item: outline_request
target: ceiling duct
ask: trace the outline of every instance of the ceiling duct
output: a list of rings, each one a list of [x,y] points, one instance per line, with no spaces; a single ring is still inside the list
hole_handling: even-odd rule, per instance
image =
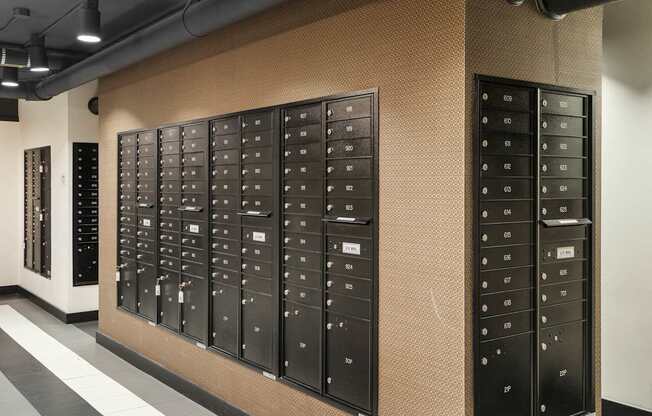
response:
[[[20,50],[5,48],[0,49],[0,65],[21,68],[29,66],[29,60],[27,52],[24,50]]]
[[[564,18],[567,13],[589,8],[603,5],[609,3],[614,2],[619,0],[536,0],[537,7],[543,14],[552,19],[556,20],[560,20]]]
[[[48,99],[63,92],[118,71],[145,59],[194,39],[200,34],[205,34],[225,27],[283,3],[288,0],[201,0],[185,8],[134,33],[58,73],[49,76],[36,84],[29,84],[19,89],[25,95],[16,97],[18,90],[0,89],[0,97],[35,99]]]

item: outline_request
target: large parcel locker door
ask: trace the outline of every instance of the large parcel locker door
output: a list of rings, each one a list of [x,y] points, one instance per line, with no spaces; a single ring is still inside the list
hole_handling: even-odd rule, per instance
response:
[[[242,316],[242,343],[241,347],[242,351],[242,358],[248,361],[252,362],[269,369],[273,367],[275,359],[274,354],[275,349],[274,342],[274,328],[277,317],[273,312],[273,301],[272,296],[253,292],[243,291],[243,295],[241,312]]]

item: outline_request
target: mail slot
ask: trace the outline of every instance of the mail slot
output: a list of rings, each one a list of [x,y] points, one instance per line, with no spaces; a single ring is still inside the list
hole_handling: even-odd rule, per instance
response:
[[[371,299],[372,297],[372,284],[371,280],[355,278],[348,276],[341,276],[328,274],[326,284],[328,293],[350,296],[358,298]]]
[[[502,176],[533,176],[532,162],[532,158],[528,157],[508,156],[510,157],[492,156],[483,156],[481,163],[481,175],[489,177]]]
[[[327,198],[326,211],[327,215],[342,217],[367,218],[371,218],[373,215],[374,206],[373,205],[373,200],[369,199],[353,199],[349,198],[345,199]]]
[[[213,166],[212,177],[218,179],[236,179],[240,176],[240,171],[238,165],[221,165],[217,166]]]
[[[240,154],[239,150],[222,150],[213,152],[213,156],[212,160],[214,165],[230,164],[239,163]]]
[[[326,135],[328,140],[335,140],[352,139],[372,137],[372,122],[371,118],[359,118],[361,119],[356,119],[332,122],[327,123]]]
[[[546,156],[581,157],[587,154],[585,139],[574,137],[543,136],[541,139],[541,155]]]
[[[250,291],[258,292],[259,293],[272,294],[272,284],[273,282],[271,278],[258,276],[248,275],[243,275],[241,281],[242,287]]]
[[[322,128],[321,124],[314,124],[293,128],[288,128],[285,130],[284,139],[286,144],[306,143],[316,141],[321,141],[322,135]]]
[[[557,242],[567,240],[572,240],[585,239],[589,238],[588,227],[584,225],[578,226],[570,226],[546,228],[543,228],[540,233],[540,238],[542,242]]]
[[[311,289],[299,286],[295,286],[287,283],[284,287],[283,292],[284,298],[289,301],[311,306],[317,307],[321,307],[322,301],[322,294],[321,290],[315,289]]]
[[[241,248],[242,258],[253,259],[257,261],[272,262],[273,256],[273,250],[271,246],[258,244],[243,243]]]
[[[283,189],[285,194],[290,195],[294,195],[321,196],[322,192],[322,182],[314,180],[286,180]]]
[[[322,152],[321,143],[306,143],[308,144],[290,145],[286,145],[284,152],[284,157],[287,162],[294,162],[317,161],[321,160]]]
[[[289,128],[294,127],[321,123],[321,104],[306,106],[292,108],[285,110],[285,116],[284,118],[285,126]]]
[[[528,311],[480,319],[479,331],[481,340],[487,340],[500,338],[515,335],[532,331],[533,313]]]
[[[182,260],[181,269],[182,273],[199,277],[204,277],[206,273],[206,266],[202,264]]]
[[[534,259],[533,248],[528,245],[524,245],[520,246],[501,247],[491,248],[481,248],[480,253],[481,270],[495,269],[502,268],[512,267],[529,266],[534,264]]]
[[[561,116],[549,115],[542,115],[540,129],[542,135],[554,135],[578,137],[583,137],[586,135],[585,126],[585,119],[583,118]]]
[[[211,200],[211,204],[212,208],[217,209],[232,209],[230,210],[238,209],[238,204],[237,200],[238,200],[237,196],[229,195],[213,195]]]
[[[579,219],[587,217],[587,212],[585,209],[585,200],[581,199],[557,199],[553,200],[541,200],[541,215],[542,219]]]
[[[176,141],[171,141],[169,142],[163,142],[161,145],[161,154],[164,155],[176,154],[180,153],[180,142]]]
[[[586,264],[584,260],[580,260],[578,261],[568,261],[557,263],[550,263],[542,265],[540,275],[541,284],[552,284],[577,280],[585,279],[587,275]]]
[[[240,122],[238,117],[229,118],[218,120],[212,121],[212,129],[215,135],[227,135],[234,134],[240,131]]]
[[[533,194],[533,183],[531,179],[517,179],[513,178],[497,179],[491,179],[485,178],[481,180],[480,198],[484,200],[489,199],[519,199],[532,198]]]
[[[480,140],[481,150],[483,154],[517,155],[531,155],[533,152],[533,143],[532,136],[528,134],[515,134],[491,132],[485,132]]]
[[[326,231],[330,241],[330,237],[339,236],[345,236],[347,241],[358,238],[367,239],[372,238],[372,232],[373,226],[369,224],[366,225],[356,224],[339,223],[327,222]],[[360,251],[364,252],[364,248]]]
[[[248,114],[243,117],[243,121],[242,125],[243,129],[243,132],[255,131],[266,130],[271,129],[272,125],[272,112],[264,112],[266,113]]]
[[[320,253],[314,253],[289,249],[285,249],[283,257],[284,264],[288,267],[306,269],[317,270],[321,269],[322,258]]]
[[[518,312],[532,309],[534,292],[532,289],[506,292],[484,295],[480,296],[480,315],[484,317]]]
[[[350,256],[341,256],[328,254],[326,260],[326,268],[329,273],[341,274],[362,277],[371,277],[371,263],[369,260]]]
[[[196,124],[187,125],[182,127],[183,131],[182,134],[184,139],[203,138],[208,138],[208,123],[198,123]]]
[[[498,222],[504,222],[533,221],[535,209],[533,201],[496,201],[494,202],[480,202],[480,223],[482,224]]]
[[[273,195],[272,185],[272,181],[268,180],[249,180],[242,182],[241,189],[243,195],[264,195],[269,196]]]
[[[328,292],[326,302],[326,308],[329,313],[336,313],[359,318],[367,320],[370,319],[371,313],[371,304],[369,300],[356,298],[329,293]]]
[[[585,299],[584,283],[582,281],[574,282],[549,285],[551,284],[542,285],[540,289],[540,305],[545,306]]]
[[[198,139],[194,139],[189,140],[184,138],[182,149],[183,148],[184,155],[191,153],[207,153],[209,144],[205,138]]]
[[[520,113],[495,110],[482,110],[481,119],[482,131],[499,131],[508,133],[527,134],[532,132],[531,117],[529,113]]]
[[[321,251],[322,245],[322,237],[319,235],[313,235],[301,233],[302,234],[296,234],[286,233],[283,240],[284,246],[287,248],[304,250],[315,251]]]
[[[535,272],[533,267],[522,267],[518,268],[503,269],[491,271],[484,271],[480,273],[480,279],[479,284],[481,294],[509,291],[533,287],[535,284]]]
[[[204,152],[198,152],[188,153],[184,152],[182,162],[183,160],[183,165],[188,167],[195,166],[207,166],[206,153]]]
[[[585,115],[585,99],[580,96],[556,94],[549,92],[541,92],[541,111],[545,114],[551,114],[575,116],[580,116]]]
[[[541,307],[540,312],[541,327],[545,328],[572,322],[580,321],[585,319],[585,301],[576,301],[574,302],[564,303],[552,306]]]
[[[350,197],[352,196],[360,198],[371,198],[374,193],[374,181],[362,179],[329,179],[327,182],[326,190],[328,197]]]
[[[200,166],[184,166],[181,170],[181,176],[186,180],[205,180],[205,173],[207,168]]]
[[[321,198],[311,198],[307,197],[301,198],[292,198],[286,197],[284,201],[283,205],[285,212],[289,213],[310,214],[320,215],[322,212],[322,202]]]
[[[233,270],[229,270],[224,268],[212,266],[210,275],[213,281],[228,285],[240,287],[241,283],[241,275],[239,270]],[[239,268],[239,262],[237,266]]]
[[[484,225],[480,227],[480,243],[482,247],[502,245],[519,244],[530,244],[534,239],[534,227],[532,223],[509,223],[507,224]]]
[[[295,284],[304,287],[317,288],[317,289],[321,288],[321,271],[300,270],[298,269],[284,268],[283,276],[284,282],[291,284]]]
[[[274,203],[273,198],[264,196],[250,195],[242,195],[241,202],[241,209],[247,211],[273,211],[276,207]]]
[[[520,88],[509,86],[493,84],[483,84],[480,93],[480,101],[482,106],[486,107],[511,111],[529,111],[532,101],[532,90],[527,88]]]
[[[220,135],[222,136],[216,135],[214,136],[212,142],[213,149],[220,149],[239,148],[241,140],[239,134],[230,134],[228,135]]]
[[[541,169],[542,176],[560,177],[575,178],[580,178],[586,176],[584,161],[583,159],[552,158],[545,156],[542,160],[540,169]]]
[[[259,164],[254,160],[250,160],[248,161],[257,164],[249,164],[243,162],[241,170],[241,176],[246,179],[248,178],[263,179],[271,179],[273,176],[273,165],[265,163]]]
[[[329,178],[368,178],[372,177],[372,159],[348,159],[346,160],[329,160],[327,164],[326,173]]]
[[[241,251],[241,245],[239,240],[232,240],[224,238],[217,238],[213,237],[212,240],[211,249],[215,252],[221,252],[226,254],[235,255],[239,255]]]
[[[322,164],[319,162],[309,162],[305,163],[286,163],[283,172],[285,179],[301,179],[310,178],[317,179],[322,177]]]
[[[542,198],[581,198],[587,194],[585,187],[586,185],[585,180],[579,179],[541,179],[541,194]]]
[[[477,384],[478,388],[476,396],[477,404],[482,411],[482,415],[493,416],[521,416],[531,414],[531,366],[533,343],[533,337],[530,333],[480,344],[480,364],[477,368]]]
[[[221,210],[213,209],[211,214],[211,218],[214,223],[235,224],[239,224],[240,220],[238,215],[234,211],[228,210]]]

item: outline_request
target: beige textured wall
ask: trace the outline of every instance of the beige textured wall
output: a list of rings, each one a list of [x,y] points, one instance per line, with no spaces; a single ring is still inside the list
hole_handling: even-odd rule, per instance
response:
[[[537,11],[533,1],[527,1],[523,7],[513,7],[503,0],[466,0],[466,183],[467,195],[466,208],[467,226],[466,230],[467,272],[467,365],[468,415],[472,414],[472,319],[472,286],[473,281],[472,256],[473,202],[472,198],[473,166],[473,78],[475,73],[585,89],[596,91],[596,134],[595,138],[596,160],[596,169],[594,173],[594,221],[596,225],[595,291],[596,301],[595,329],[596,345],[595,357],[596,367],[596,396],[598,409],[600,394],[600,275],[600,204],[601,107],[602,47],[602,8],[595,8],[571,14],[558,23],[542,17]]]
[[[214,353],[202,351],[178,337],[117,310],[114,278],[116,243],[116,133],[120,131],[372,87],[380,89],[380,353],[380,411],[382,415],[464,415],[464,229],[464,117],[464,4],[463,0],[343,1],[308,0],[299,1],[154,58],[101,81],[101,175],[100,330],[254,416],[336,416],[344,413],[280,383],[272,381]]]

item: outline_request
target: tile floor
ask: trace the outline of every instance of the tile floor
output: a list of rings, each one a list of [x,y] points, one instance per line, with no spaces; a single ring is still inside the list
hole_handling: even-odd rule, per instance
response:
[[[16,295],[2,295],[0,299],[0,415],[23,416],[91,416],[100,415],[123,416],[210,416],[214,414],[150,376],[144,373],[95,343],[94,334],[97,328],[97,322],[65,325],[23,297]]]

